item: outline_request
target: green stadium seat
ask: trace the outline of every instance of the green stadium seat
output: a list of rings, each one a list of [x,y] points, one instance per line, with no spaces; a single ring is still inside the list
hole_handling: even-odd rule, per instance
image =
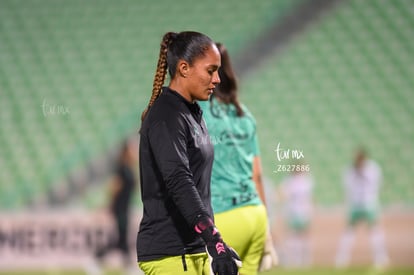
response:
[[[342,201],[341,176],[344,167],[351,161],[353,150],[360,145],[365,145],[370,153],[382,166],[384,174],[384,203],[389,204],[403,202],[410,205],[414,201],[411,175],[408,167],[414,166],[413,128],[412,124],[414,112],[413,78],[414,50],[412,39],[412,31],[414,27],[413,5],[408,1],[345,1],[332,12],[325,15],[308,27],[306,31],[295,37],[291,44],[267,59],[263,64],[244,79],[241,84],[243,99],[255,114],[260,127],[259,135],[262,149],[264,169],[267,176],[277,183],[286,175],[271,173],[275,164],[274,153],[270,148],[279,140],[287,147],[301,147],[311,163],[311,170],[316,180],[316,200],[323,204],[335,204]]]
[[[142,1],[124,0],[115,2],[107,0],[99,2],[69,1],[64,3],[51,0],[35,2],[5,0],[1,2],[0,15],[1,20],[0,35],[0,61],[1,125],[0,144],[5,147],[1,152],[10,169],[9,173],[0,172],[1,176],[0,208],[18,208],[34,200],[33,196],[44,196],[65,178],[112,148],[128,135],[138,131],[140,114],[148,102],[155,70],[161,36],[165,31],[197,30],[205,33],[226,44],[232,54],[242,49],[243,45],[255,36],[270,23],[282,16],[303,0],[260,1],[256,3],[235,1],[194,2],[189,0],[181,1],[171,6],[170,1]],[[44,112],[43,103],[52,108],[68,108],[69,114]],[[3,181],[10,181],[10,185],[3,186]]]

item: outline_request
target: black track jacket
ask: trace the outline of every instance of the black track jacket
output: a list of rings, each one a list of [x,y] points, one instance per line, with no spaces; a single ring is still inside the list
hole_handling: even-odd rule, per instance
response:
[[[141,195],[144,208],[137,239],[137,249],[138,261],[147,261],[161,258],[161,257],[204,252],[204,242],[193,229],[198,215],[207,215],[213,219],[213,213],[211,205],[210,184],[212,165],[214,156],[213,149],[198,103],[189,103],[178,93],[164,86],[163,91],[148,112],[142,124],[140,134],[140,173]]]

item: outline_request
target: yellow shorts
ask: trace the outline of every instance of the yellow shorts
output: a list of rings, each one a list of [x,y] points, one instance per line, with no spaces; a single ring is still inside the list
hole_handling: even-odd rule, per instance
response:
[[[141,270],[147,275],[209,275],[210,271],[209,262],[207,253],[198,253],[196,254],[188,254],[181,256],[172,256],[166,257],[159,259],[150,261],[140,262],[138,264]]]
[[[268,221],[266,209],[263,205],[253,205],[251,206],[244,206],[220,213],[215,214],[215,224],[222,236],[226,244],[234,248],[241,258],[242,262],[242,266],[239,271],[241,275],[255,275],[257,274],[267,235]]]

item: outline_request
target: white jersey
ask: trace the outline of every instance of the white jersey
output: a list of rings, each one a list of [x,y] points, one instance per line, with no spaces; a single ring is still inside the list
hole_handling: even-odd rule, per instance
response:
[[[367,160],[360,171],[357,171],[353,166],[347,169],[344,178],[344,182],[347,194],[348,203],[353,207],[368,209],[376,208],[379,204],[379,192],[380,184],[382,179],[382,175],[380,167],[372,160]]]
[[[306,218],[310,217],[312,208],[312,194],[313,184],[312,180],[310,176],[306,174],[295,174],[289,176],[283,181],[282,186],[286,202],[286,210],[288,215],[291,216],[302,217]]]

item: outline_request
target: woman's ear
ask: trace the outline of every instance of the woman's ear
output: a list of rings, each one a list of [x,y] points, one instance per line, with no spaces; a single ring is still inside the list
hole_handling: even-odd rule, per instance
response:
[[[188,75],[190,68],[189,64],[185,61],[184,60],[180,60],[178,63],[177,68],[178,68],[177,72],[181,75],[180,76],[185,78]]]

